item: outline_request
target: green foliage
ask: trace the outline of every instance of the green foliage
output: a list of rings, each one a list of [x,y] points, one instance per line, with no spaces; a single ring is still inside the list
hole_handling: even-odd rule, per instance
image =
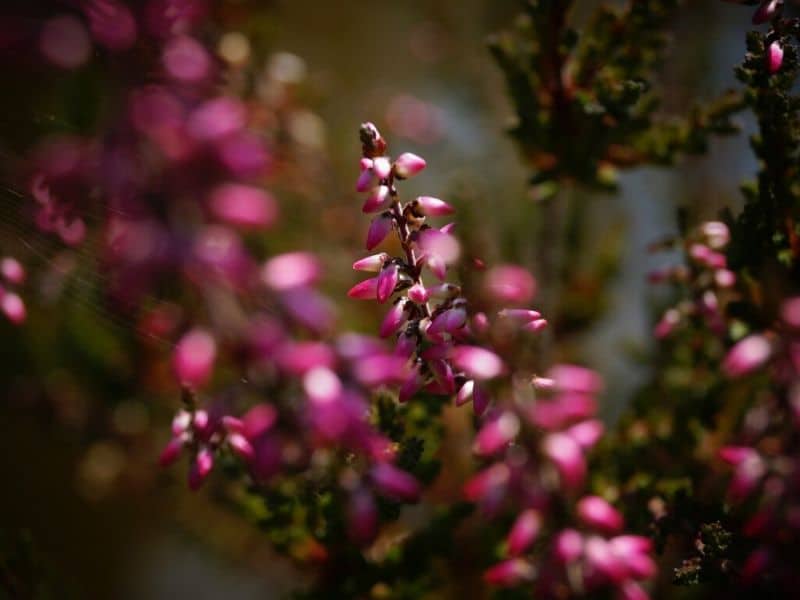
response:
[[[654,73],[663,61],[668,39],[667,31],[681,3],[676,0],[652,0],[629,3],[624,10],[601,5],[581,32],[570,26],[568,16],[573,1],[533,0],[527,3],[525,14],[518,19],[514,32],[496,36],[490,43],[491,51],[505,75],[518,120],[511,132],[533,172],[531,180],[540,199],[556,194],[559,182],[572,181],[597,189],[614,189],[617,169],[646,164],[671,164],[680,153],[696,154],[705,152],[711,134],[729,134],[736,131],[730,117],[744,106],[738,94],[728,93],[707,105],[694,107],[684,118],[667,119],[658,114],[659,96],[654,83]]]

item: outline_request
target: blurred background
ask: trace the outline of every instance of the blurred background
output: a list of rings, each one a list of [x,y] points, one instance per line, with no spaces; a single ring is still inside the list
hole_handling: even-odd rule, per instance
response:
[[[115,101],[103,71],[89,66],[73,73],[54,72],[26,56],[5,54],[0,63],[6,92],[0,99],[1,249],[38,264],[41,277],[28,285],[50,291],[31,303],[29,322],[21,329],[0,320],[0,482],[0,564],[41,574],[56,598],[164,599],[169,598],[278,598],[304,578],[271,552],[262,534],[206,492],[187,493],[181,473],[159,471],[155,463],[179,397],[154,364],[143,364],[142,345],[168,355],[158,340],[139,338],[136,320],[107,306],[102,297],[103,276],[87,249],[52,251],[49,240],[7,208],[23,193],[13,179],[16,163],[45,132],[91,130],[98,113]],[[411,151],[426,157],[429,169],[404,186],[407,194],[431,194],[453,203],[486,262],[513,261],[538,270],[533,260],[538,207],[528,194],[526,168],[504,131],[512,115],[501,74],[486,51],[486,35],[509,26],[521,4],[510,0],[444,0],[364,3],[347,0],[217,0],[214,4],[220,54],[230,53],[259,73],[257,97],[266,104],[282,103],[287,150],[276,159],[285,163],[270,184],[284,214],[281,228],[270,233],[269,247],[277,251],[302,248],[318,252],[328,265],[326,290],[337,299],[356,281],[348,266],[360,255],[367,224],[353,187],[357,171],[359,122],[372,119],[381,129],[395,152]],[[738,183],[755,172],[746,137],[753,124],[743,117],[741,135],[714,141],[708,157],[687,159],[675,170],[648,168],[624,174],[619,194],[591,197],[591,248],[614,265],[602,318],[571,341],[571,354],[601,371],[609,382],[603,411],[612,421],[646,375],[634,357],[647,353],[656,299],[646,283],[646,273],[671,258],[646,254],[647,244],[676,231],[676,207],[686,207],[693,222],[715,216],[722,206],[739,206]],[[711,0],[689,2],[676,23],[673,48],[660,76],[666,114],[683,114],[695,99],[710,99],[736,84],[732,69],[742,55],[750,11]],[[342,321],[353,329],[372,332],[381,315],[354,302],[341,301]],[[594,1],[576,2],[576,21],[589,16]],[[600,299],[587,294],[588,305]]]

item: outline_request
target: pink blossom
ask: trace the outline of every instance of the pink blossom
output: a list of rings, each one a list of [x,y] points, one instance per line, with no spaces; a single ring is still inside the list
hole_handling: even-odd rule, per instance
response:
[[[531,546],[538,536],[542,526],[542,517],[540,513],[533,509],[527,509],[518,516],[513,525],[507,538],[507,548],[510,555],[515,556],[523,553]]]
[[[275,290],[282,291],[313,285],[319,278],[321,269],[318,260],[313,254],[300,251],[277,255],[267,261],[261,272],[262,281]]]
[[[212,451],[206,448],[201,448],[198,452],[190,468],[188,482],[191,490],[197,490],[207,478],[213,469],[214,463],[214,457]]]
[[[397,177],[403,179],[410,177],[418,173],[425,168],[426,164],[424,159],[412,153],[402,153],[396,160],[394,164],[394,170]]]
[[[524,581],[532,580],[535,574],[535,570],[528,561],[518,558],[512,558],[493,566],[484,573],[484,580],[489,584],[502,587],[507,587],[514,586]]]
[[[27,317],[27,311],[24,303],[20,296],[13,292],[3,291],[0,294],[0,311],[13,323],[18,325],[24,322]]]
[[[11,257],[4,257],[0,262],[0,275],[9,283],[17,285],[21,285],[25,281],[26,275],[25,269],[19,261]]]
[[[261,228],[270,226],[276,221],[278,214],[277,206],[270,194],[259,188],[239,184],[227,183],[216,187],[212,192],[209,199],[209,206],[213,215],[222,221],[238,226],[252,228]]]
[[[418,482],[411,475],[388,463],[378,463],[370,470],[370,476],[377,490],[388,497],[394,499],[409,502],[413,502],[418,499],[420,492],[420,487]]]
[[[376,293],[377,302],[382,303],[386,302],[393,293],[399,281],[399,269],[397,263],[392,263],[385,266],[381,271],[378,277]]]
[[[382,242],[391,231],[393,226],[393,219],[389,213],[382,213],[382,214],[374,218],[369,228],[367,237],[366,246],[367,250],[372,250]]]
[[[89,0],[84,8],[89,22],[89,28],[94,39],[100,44],[112,50],[118,51],[127,50],[136,42],[137,34],[137,27],[135,19],[129,8],[118,0]]]
[[[378,286],[379,277],[374,277],[360,282],[351,288],[347,294],[350,298],[362,300],[372,300],[376,299]]]
[[[487,295],[494,301],[501,304],[523,304],[531,301],[536,293],[536,283],[533,277],[527,270],[515,265],[500,265],[490,269],[486,276],[485,287]]]
[[[417,213],[422,215],[434,217],[449,215],[455,212],[452,206],[445,202],[437,198],[428,196],[421,196],[411,203],[412,210]]]
[[[576,511],[578,516],[585,525],[595,528],[608,533],[614,533],[619,531],[623,526],[623,522],[622,515],[604,499],[598,496],[586,496],[577,502]]]
[[[353,269],[359,271],[377,272],[381,270],[385,262],[389,259],[389,254],[382,252],[361,259],[353,263]]]
[[[586,471],[586,465],[581,448],[570,436],[560,433],[551,433],[546,436],[542,443],[542,452],[553,461],[561,478],[562,484],[566,487],[572,489],[577,487],[583,482]]]
[[[478,455],[485,456],[491,455],[505,448],[516,436],[520,429],[520,423],[518,418],[511,412],[504,412],[496,418],[485,423],[477,433],[474,446],[474,450]]]
[[[203,45],[191,37],[187,36],[177,36],[170,39],[164,47],[162,54],[162,61],[167,74],[176,80],[187,83],[197,83],[208,78],[211,71],[211,59]]]
[[[782,44],[777,39],[769,44],[767,51],[767,69],[770,74],[775,74],[780,70],[783,63],[784,51]]]
[[[51,18],[45,22],[41,30],[39,40],[39,48],[43,56],[52,64],[63,69],[75,69],[85,64],[91,56],[91,41],[84,25],[75,17],[68,15],[62,15]]]
[[[468,374],[472,378],[480,380],[491,379],[498,376],[504,372],[505,368],[502,361],[495,353],[478,346],[456,346],[451,352],[451,357],[454,365]]]
[[[738,342],[730,349],[723,362],[722,368],[728,376],[736,378],[746,375],[758,369],[766,363],[772,352],[771,344],[765,336],[758,334],[753,334],[744,338]]]
[[[210,378],[216,356],[216,342],[208,331],[201,329],[194,329],[186,334],[178,343],[173,354],[173,367],[180,383],[188,387],[196,388],[202,386]]]

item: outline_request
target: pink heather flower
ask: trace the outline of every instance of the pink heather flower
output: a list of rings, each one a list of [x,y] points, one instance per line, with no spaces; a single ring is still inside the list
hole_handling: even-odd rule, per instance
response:
[[[365,213],[371,213],[387,208],[388,201],[390,198],[389,191],[389,187],[385,185],[381,185],[374,188],[367,197],[361,210]]]
[[[336,309],[328,297],[309,287],[296,287],[284,291],[279,297],[282,304],[291,317],[297,322],[315,332],[322,333],[330,331],[335,323]]]
[[[399,266],[395,263],[391,263],[382,269],[378,277],[376,295],[377,301],[382,304],[393,294],[399,280]]]
[[[730,377],[740,377],[748,374],[758,369],[766,363],[772,352],[771,344],[766,337],[760,334],[752,334],[739,341],[730,349],[723,362],[722,367],[726,374]]]
[[[614,533],[619,531],[623,526],[623,519],[621,514],[603,498],[598,496],[586,496],[577,502],[576,511],[579,518],[586,526],[595,528],[607,533]]]
[[[586,463],[580,445],[568,435],[561,433],[550,433],[542,440],[542,450],[545,456],[552,460],[560,476],[562,483],[566,488],[573,489],[579,487],[583,481],[586,473]]]
[[[371,493],[363,489],[358,489],[350,495],[347,508],[348,537],[358,545],[366,545],[372,542],[377,533],[378,523],[378,514],[376,505]]]
[[[170,39],[165,46],[162,53],[162,61],[164,68],[169,76],[178,81],[186,83],[195,83],[205,80],[210,76],[212,63],[211,59],[204,46],[196,40],[188,36],[177,36]]]
[[[541,315],[538,311],[525,309],[503,309],[498,312],[499,317],[511,320],[517,323],[526,324],[541,318]]]
[[[580,422],[568,428],[565,432],[580,445],[582,449],[587,450],[591,449],[597,443],[604,433],[604,426],[602,422],[595,419]]]
[[[384,495],[392,499],[409,502],[413,502],[417,500],[420,494],[420,487],[415,478],[406,472],[388,463],[380,463],[371,468],[370,475],[372,480],[377,490]]]
[[[347,294],[350,298],[362,300],[373,300],[377,297],[377,293],[379,277],[378,276],[362,281],[351,288]]]
[[[399,389],[398,400],[402,403],[406,402],[412,398],[422,387],[424,382],[423,378],[418,368],[416,367],[411,370]]]
[[[431,228],[420,232],[418,244],[421,251],[425,256],[425,260],[427,265],[441,281],[444,277],[444,270],[447,265],[455,263],[458,259],[460,255],[460,246],[455,237],[439,230]]]
[[[185,442],[183,438],[179,436],[180,437],[173,437],[164,448],[159,457],[159,465],[162,467],[166,467],[177,461],[182,451]]]
[[[740,502],[746,499],[758,486],[767,472],[767,467],[763,459],[755,450],[741,448],[737,449],[729,448],[724,448],[720,453],[724,460],[730,461],[739,450],[733,474],[729,486],[729,492],[734,502]]]
[[[353,263],[353,269],[359,271],[376,272],[380,271],[385,263],[389,258],[389,254],[382,252],[361,259]]]
[[[85,64],[90,58],[92,49],[90,39],[85,27],[77,18],[67,15],[60,15],[47,20],[42,27],[39,38],[39,49],[44,57],[55,66],[65,69],[75,69]]]
[[[227,435],[227,442],[232,451],[242,460],[248,463],[254,459],[255,455],[255,451],[250,443],[244,435],[237,433]]]
[[[173,353],[173,367],[178,380],[182,385],[193,388],[198,388],[208,381],[212,373],[217,350],[215,340],[208,331],[201,329],[194,329],[183,336],[177,345]]]
[[[261,272],[261,278],[268,286],[275,290],[282,291],[313,285],[319,278],[321,269],[318,261],[312,253],[299,251],[275,256],[266,262]]]
[[[784,52],[783,45],[776,39],[775,41],[771,42],[767,51],[767,66],[769,74],[774,74],[778,72],[783,64]]]
[[[249,228],[262,228],[270,226],[276,221],[278,214],[277,206],[273,198],[265,191],[259,188],[240,184],[227,183],[219,186],[213,190],[209,199],[209,207],[211,212],[217,219],[233,225]]]
[[[566,564],[571,563],[578,559],[581,555],[583,551],[583,538],[579,532],[573,529],[565,529],[558,533],[555,538],[554,545],[554,551],[555,555],[561,562]]]
[[[455,379],[453,371],[450,365],[447,361],[441,359],[429,360],[429,366],[434,375],[435,381],[426,388],[432,393],[442,394],[447,395],[455,393]]]
[[[398,331],[405,321],[405,308],[406,300],[402,298],[393,305],[386,315],[380,327],[379,332],[380,337],[386,338],[392,335]]]
[[[412,153],[402,153],[396,160],[394,164],[394,170],[397,177],[403,179],[410,177],[418,173],[425,168],[426,164],[424,159]]]
[[[415,283],[406,292],[409,299],[413,302],[419,304],[423,304],[427,302],[430,298],[430,294],[428,290],[420,283]]]
[[[164,38],[188,31],[204,19],[208,12],[208,0],[149,0],[145,6],[144,17],[145,23],[150,33],[157,37]]]
[[[719,250],[727,246],[730,240],[730,231],[726,224],[718,221],[712,221],[703,223],[700,230],[708,246],[716,250]]]
[[[620,600],[649,600],[649,596],[645,590],[637,583],[631,580],[627,580],[622,582],[618,589],[618,596]]]
[[[20,296],[13,292],[3,291],[0,296],[0,311],[14,324],[18,325],[23,323],[27,317],[27,311],[24,303]]]
[[[250,441],[255,440],[262,436],[272,428],[276,422],[278,416],[277,411],[271,404],[261,403],[249,409],[241,419],[243,428],[242,432]]]
[[[214,465],[214,457],[212,451],[206,448],[201,448],[198,452],[190,468],[188,482],[191,490],[196,491],[205,481],[212,470]]]
[[[448,215],[455,212],[452,206],[445,202],[437,198],[428,196],[420,196],[412,204],[412,208],[416,213],[428,216],[435,217]]]
[[[705,266],[712,269],[716,269],[725,268],[727,263],[725,256],[718,252],[713,251],[707,245],[696,243],[690,246],[689,250],[689,254],[691,258]]]
[[[533,509],[527,509],[520,514],[515,521],[507,538],[507,552],[512,556],[516,556],[525,552],[537,538],[542,526],[542,518],[539,512]]]
[[[341,396],[343,388],[342,384],[338,376],[329,368],[322,366],[318,366],[308,371],[303,377],[303,388],[309,398],[316,403],[326,403],[331,402],[337,399]]]
[[[681,322],[681,312],[674,308],[669,308],[664,314],[660,320],[656,325],[654,329],[654,336],[658,339],[663,339],[669,336]]]
[[[481,416],[484,414],[490,403],[491,399],[485,388],[477,384],[473,388],[473,410],[476,416]]]
[[[451,352],[451,359],[454,365],[472,378],[479,380],[491,379],[503,373],[505,369],[502,361],[495,353],[478,346],[456,346]]]
[[[502,587],[509,587],[517,585],[522,582],[532,580],[535,574],[533,566],[527,561],[520,558],[512,558],[497,564],[487,570],[484,574],[484,580],[489,584]]]
[[[475,453],[482,456],[489,456],[505,448],[516,436],[520,429],[520,423],[518,418],[512,412],[505,412],[494,419],[490,420],[484,424],[478,432],[475,439],[474,448]]]
[[[467,500],[471,502],[486,502],[503,495],[511,479],[511,472],[508,466],[504,462],[499,462],[481,471],[468,480],[464,487],[464,495]]]
[[[407,361],[404,357],[393,355],[377,355],[364,358],[358,361],[354,367],[355,375],[364,386],[372,388],[387,384],[403,384],[408,376]]]
[[[24,283],[26,276],[25,269],[19,261],[11,257],[4,257],[0,262],[0,274],[9,283],[17,285]]]
[[[246,131],[238,131],[218,141],[215,148],[217,157],[222,165],[234,176],[240,178],[252,178],[262,174],[269,163],[269,156],[263,142],[258,136]]]
[[[490,326],[489,320],[487,316],[484,312],[478,312],[473,315],[471,322],[472,329],[476,334],[480,335],[485,334],[488,330]]]
[[[501,304],[523,304],[531,301],[536,293],[536,283],[532,275],[521,267],[514,265],[500,265],[490,269],[485,278],[485,290],[490,299]]]
[[[765,23],[773,19],[783,4],[783,0],[763,0],[753,16],[752,23],[757,25]]]
[[[356,192],[364,192],[370,189],[374,185],[375,179],[374,171],[371,168],[361,171],[356,183]]]
[[[561,364],[553,367],[549,372],[549,376],[555,383],[556,388],[561,391],[568,391],[585,394],[594,394],[600,392],[602,388],[602,380],[598,374],[591,370],[580,366]]]
[[[536,333],[541,331],[547,327],[548,323],[547,319],[536,319],[522,326],[522,331],[530,333]]]
[[[475,380],[466,380],[459,389],[456,396],[455,402],[456,406],[461,406],[466,403],[472,400],[475,386]]]
[[[736,282],[736,276],[734,272],[727,269],[720,269],[715,271],[714,275],[714,279],[717,286],[721,288],[730,288],[734,286]]]
[[[391,163],[388,157],[383,156],[373,158],[373,162],[372,169],[376,177],[381,180],[384,180],[388,178],[391,172]]]
[[[135,19],[129,8],[117,0],[89,0],[84,9],[89,22],[89,28],[94,39],[100,44],[111,50],[118,51],[127,50],[136,42],[137,34],[137,27]]]
[[[280,350],[275,357],[278,365],[286,374],[297,376],[302,375],[314,368],[321,366],[333,368],[336,362],[335,352],[325,342],[305,341],[302,342],[290,342],[283,344]]]
[[[800,329],[800,297],[794,297],[784,302],[781,308],[781,315],[785,323],[791,327],[796,329]]]
[[[462,307],[453,307],[442,312],[435,316],[425,333],[433,335],[441,333],[452,333],[461,328],[465,325],[467,318],[467,311]]]
[[[613,554],[610,544],[605,539],[598,536],[591,536],[586,539],[584,546],[584,555],[588,568],[595,572],[600,574],[614,583],[620,583],[626,578],[625,565]]]
[[[390,213],[382,213],[382,214],[374,218],[370,225],[367,236],[366,247],[367,250],[372,250],[381,243],[392,230],[393,224],[393,219]]]
[[[237,132],[244,127],[246,120],[246,111],[244,106],[239,100],[232,97],[223,96],[206,101],[193,111],[187,122],[187,131],[194,138],[200,141],[215,141]]]

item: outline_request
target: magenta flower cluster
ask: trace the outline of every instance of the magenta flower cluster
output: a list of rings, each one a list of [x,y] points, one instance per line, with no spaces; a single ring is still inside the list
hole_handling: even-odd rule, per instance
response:
[[[555,366],[546,377],[526,376],[512,368],[514,358],[504,359],[491,347],[489,332],[496,327],[534,335],[548,324],[538,311],[518,305],[530,302],[535,292],[535,282],[525,270],[508,264],[488,270],[484,287],[493,301],[504,307],[492,318],[482,312],[473,313],[459,286],[446,282],[447,268],[459,258],[459,245],[452,235],[453,225],[431,226],[427,218],[450,215],[454,210],[447,202],[426,195],[404,203],[399,198],[397,183],[423,169],[426,161],[410,153],[401,154],[394,161],[386,154],[387,144],[373,124],[365,123],[361,128],[363,154],[357,190],[367,193],[363,212],[377,212],[367,234],[367,250],[374,250],[393,231],[401,255],[375,254],[355,262],[354,269],[376,271],[378,275],[354,285],[349,296],[384,303],[395,297],[381,327],[382,337],[396,336],[395,357],[379,357],[382,382],[400,385],[399,401],[410,400],[418,390],[454,397],[456,406],[472,400],[474,412],[482,418],[472,450],[488,464],[465,484],[464,496],[492,517],[506,510],[517,515],[506,542],[507,559],[485,571],[486,582],[501,586],[532,585],[544,597],[576,596],[599,590],[616,590],[622,598],[647,598],[647,594],[638,582],[653,576],[656,569],[649,539],[622,534],[623,516],[609,503],[599,496],[580,496],[587,481],[587,455],[603,434],[603,424],[595,418],[598,393],[602,386],[599,376],[586,368],[569,365]],[[549,540],[547,551],[533,550],[540,536]],[[422,275],[429,270],[438,282],[427,286]]]

